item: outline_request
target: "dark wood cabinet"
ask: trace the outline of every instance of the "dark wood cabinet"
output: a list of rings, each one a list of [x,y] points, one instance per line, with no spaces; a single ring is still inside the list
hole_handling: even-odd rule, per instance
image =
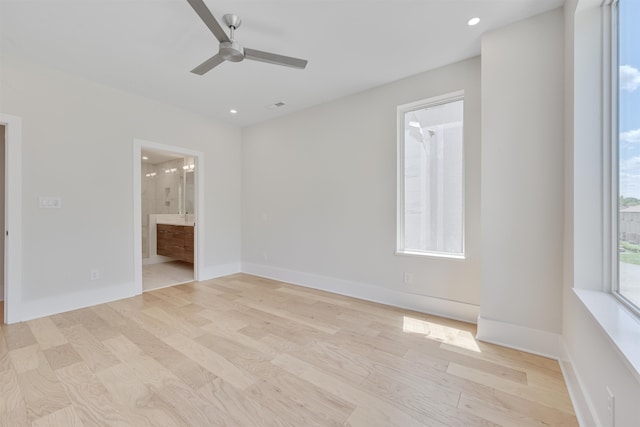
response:
[[[187,226],[163,224],[157,224],[157,254],[192,263],[194,262],[194,226]]]

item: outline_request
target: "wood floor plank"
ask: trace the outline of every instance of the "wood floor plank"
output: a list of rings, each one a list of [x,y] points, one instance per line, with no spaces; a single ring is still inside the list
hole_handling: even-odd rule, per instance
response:
[[[45,317],[45,318],[36,319],[28,321],[27,324],[33,334],[41,349],[47,349],[51,347],[62,345],[67,343],[67,340],[50,318]]]
[[[167,287],[156,290],[153,295],[157,297],[163,301],[173,306],[178,307],[183,307],[188,305],[192,302],[190,300],[183,297],[184,293],[180,291],[178,287]]]
[[[376,411],[372,411],[359,405],[349,417],[344,424],[345,427],[403,427],[403,425],[394,420],[379,416],[380,414]]]
[[[41,351],[38,343],[16,349],[9,352],[9,358],[14,368],[17,373],[22,373],[33,369],[37,369],[39,362],[39,354]]]
[[[8,350],[13,350],[32,345],[37,343],[37,342],[31,331],[26,323],[14,323],[16,324],[2,325],[1,327],[3,331],[4,339]]]
[[[17,374],[17,378],[21,393],[26,404],[27,415],[30,422],[69,406],[71,402],[64,388],[46,360],[41,351],[38,355],[39,359],[37,368],[32,370]]]
[[[483,400],[472,397],[462,394],[458,407],[464,411],[503,426],[508,427],[543,427],[548,425],[541,421],[529,419],[525,415],[511,412],[500,408],[495,407]]]
[[[84,425],[77,414],[73,405],[68,406],[43,417],[39,418],[32,423],[32,427],[57,427],[61,426],[70,427],[83,427]]]
[[[558,362],[549,359],[477,341],[475,325],[243,274],[235,275],[151,291],[134,297],[13,325],[0,325],[0,426],[78,426],[83,425],[275,427],[324,426],[376,427],[381,426],[578,426]]]
[[[94,372],[111,367],[118,364],[118,360],[82,325],[75,325],[62,329],[62,332],[77,354],[79,354],[88,367]]]
[[[239,368],[250,374],[258,373],[263,371],[265,364],[275,357],[276,353],[270,350],[268,347],[266,351],[256,350],[256,346],[251,342],[251,339],[240,334],[223,336],[207,333],[195,339],[195,341],[229,361],[234,365]]]
[[[26,409],[26,404],[19,386],[17,378],[17,374],[15,370],[9,368],[7,363],[7,369],[0,369],[0,414],[7,414],[13,412],[19,412]],[[8,354],[0,358],[1,359],[4,357],[8,361]]]
[[[184,425],[193,426],[222,426],[233,425],[233,419],[230,414],[221,411],[214,405],[207,401],[197,392],[180,381],[169,381],[162,387],[154,392],[166,405],[174,407],[176,411],[184,421]]]
[[[57,375],[64,387],[77,412],[80,419],[84,425],[93,425],[126,426],[133,425],[122,416],[123,410],[112,401],[108,392],[104,386],[98,379],[90,367],[84,362],[81,362],[62,368],[56,371]]]
[[[60,330],[70,328],[76,326],[81,326],[92,335],[95,339],[100,340],[111,337],[117,334],[115,330],[91,308],[86,308],[84,309],[76,310],[51,317],[53,321]]]
[[[264,406],[274,409],[276,413],[285,414],[287,419],[297,421],[298,425],[342,426],[356,405],[346,401],[328,391],[314,385],[299,377],[281,369],[277,370],[273,369],[267,378],[259,381],[245,391],[249,396],[253,397]]]
[[[211,402],[222,412],[228,415],[231,419],[230,425],[245,426],[249,427],[254,426],[266,427],[275,426],[282,426],[286,424],[283,420],[278,419],[277,414],[268,409],[231,385],[221,379],[218,379],[201,387],[198,392],[207,402]]]
[[[282,353],[298,350],[301,346],[300,345],[281,336],[274,334],[262,327],[250,325],[237,331],[264,344],[272,348],[275,352]]]
[[[0,413],[0,426],[15,427],[25,427],[32,426],[28,419],[26,408],[22,407],[23,408],[16,409],[9,412],[4,413]]]
[[[345,307],[349,307],[350,303],[347,301],[342,301],[334,297],[335,296],[328,297],[321,295],[321,293],[308,288],[304,288],[298,287],[295,288],[291,287],[280,286],[275,291],[283,293],[290,295],[301,297],[306,301],[306,303],[311,305],[317,302],[323,302],[334,305]]]
[[[239,389],[243,390],[255,382],[255,379],[245,372],[238,368],[222,356],[210,350],[206,347],[180,334],[176,334],[164,339],[165,342],[173,347],[198,364],[217,376],[227,381]]]
[[[532,420],[539,421],[547,425],[556,426],[577,426],[578,424],[575,415],[561,410],[508,393],[494,389],[492,393],[487,393],[483,395],[473,394],[467,396],[484,402],[493,408]]]
[[[53,370],[68,366],[79,362],[83,360],[81,356],[76,351],[71,344],[67,343],[59,346],[48,348],[42,352]]]
[[[518,369],[494,362],[474,357],[469,357],[460,353],[450,351],[451,346],[435,345],[430,341],[418,339],[414,341],[412,346],[405,355],[405,359],[409,360],[422,361],[427,357],[432,360],[436,360],[444,364],[453,362],[483,371],[507,380],[523,384],[527,384],[528,378],[526,370],[523,368]]]
[[[401,357],[405,355],[409,349],[409,347],[406,343],[387,338],[363,336],[350,331],[342,330],[336,334],[336,341],[343,345],[346,344],[355,343],[370,348],[397,356]]]
[[[313,321],[302,316],[277,308],[264,304],[260,304],[253,302],[248,302],[241,299],[240,302],[246,306],[253,309],[268,313],[272,315],[276,316],[319,331],[324,333],[331,334],[338,332],[340,328],[331,325],[320,321]]]
[[[360,354],[351,351],[347,348],[323,341],[315,341],[310,345],[295,351],[288,353],[298,358],[312,364],[326,372],[329,372],[345,378],[354,383],[361,384],[363,380],[369,376],[373,370],[374,362]]]
[[[157,337],[134,324],[122,328],[121,331],[123,335],[141,349],[145,355],[153,359],[192,388],[197,389],[209,382],[215,380],[217,376],[190,359],[186,357],[180,352]]]
[[[488,373],[479,370],[454,363],[450,363],[447,372],[447,373],[497,389],[501,391],[531,400],[553,408],[556,408],[571,413],[573,410],[569,396],[561,390],[553,390],[527,386],[502,379]]]
[[[227,330],[236,331],[250,325],[250,320],[243,318],[242,313],[234,310],[216,311],[209,308],[199,312],[199,316],[206,318],[211,322],[207,325],[203,326],[203,329],[211,332],[216,331]]]
[[[148,377],[135,369],[141,365],[133,366],[123,363],[101,371],[95,374],[108,391],[112,400],[121,407],[127,408],[127,418],[133,421],[135,426],[181,425],[184,421],[171,405],[167,405],[155,397],[152,391],[153,385],[149,386],[144,384],[140,377]],[[153,382],[159,389],[163,383]]]
[[[409,414],[408,412],[387,403],[382,399],[342,380],[319,370],[313,366],[307,363],[286,354],[281,354],[273,360],[274,364],[291,373],[328,392],[333,393],[338,397],[356,406],[362,406],[375,413],[375,416],[384,420],[394,420],[404,426],[424,426],[427,420],[413,417],[414,414]],[[444,426],[444,424],[437,422],[430,422],[428,425]]]
[[[194,338],[203,334],[203,331],[199,328],[185,321],[181,318],[172,315],[157,307],[152,307],[143,311],[146,314],[161,322],[162,322],[173,328],[175,332],[190,338]]]
[[[172,372],[156,360],[143,352],[133,343],[124,337],[117,337],[103,342],[121,361],[128,367],[135,377],[130,380],[134,381],[136,379],[143,384],[157,388],[161,388],[167,380],[178,380],[178,377]]]

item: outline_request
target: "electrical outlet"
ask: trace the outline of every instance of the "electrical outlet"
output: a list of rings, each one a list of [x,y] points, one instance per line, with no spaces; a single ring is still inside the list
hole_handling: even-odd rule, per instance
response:
[[[265,250],[263,253],[263,260],[266,261],[268,260],[268,254]]]
[[[404,272],[404,276],[403,279],[405,284],[409,284],[413,283],[413,274],[408,272]]]
[[[607,407],[608,419],[609,423],[608,426],[611,427],[615,427],[615,397],[613,393],[609,387],[607,385],[606,389],[607,395]]]
[[[61,197],[53,196],[39,196],[38,204],[39,208],[44,209],[60,209],[62,204]]]
[[[99,280],[100,278],[100,271],[96,269],[94,269],[90,271],[90,278],[92,281],[95,280]]]

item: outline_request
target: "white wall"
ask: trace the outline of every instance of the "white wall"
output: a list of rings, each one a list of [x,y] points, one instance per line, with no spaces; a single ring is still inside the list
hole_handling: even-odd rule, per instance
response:
[[[480,58],[468,60],[418,75],[284,117],[243,129],[243,270],[371,299],[375,299],[419,309],[434,309],[433,304],[444,303],[443,313],[475,321],[479,299],[480,248]],[[395,255],[396,241],[396,106],[403,104],[465,89],[466,217],[466,260],[455,260]],[[473,308],[464,316],[446,310],[453,309],[446,301],[463,302]],[[413,273],[413,284],[403,284],[403,272]],[[427,298],[422,307],[418,301],[423,297]]]
[[[23,268],[22,301],[26,318],[41,315],[48,311],[66,309],[74,305],[86,305],[126,295],[134,282],[133,225],[133,176],[132,149],[134,137],[204,152],[207,166],[204,179],[206,192],[204,225],[206,234],[204,271],[206,276],[235,272],[240,269],[240,206],[241,132],[238,128],[156,102],[86,81],[55,70],[38,66],[3,54],[0,85],[0,111],[23,118]],[[40,195],[62,197],[62,209],[38,209],[37,202]],[[99,269],[102,277],[96,281],[89,281],[90,269]]]
[[[528,346],[528,350],[546,354],[557,354],[561,321],[562,285],[564,147],[563,142],[563,13],[560,8],[485,34],[482,41],[482,242],[481,309],[478,337],[516,347]],[[517,343],[518,334],[525,340],[525,344]],[[534,334],[539,342],[531,342]],[[532,335],[523,335],[528,330]]]

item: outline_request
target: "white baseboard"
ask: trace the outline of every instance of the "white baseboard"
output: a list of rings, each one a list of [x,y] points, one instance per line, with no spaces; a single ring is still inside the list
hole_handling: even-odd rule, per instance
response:
[[[318,275],[251,263],[242,263],[242,272],[258,276],[347,296],[435,315],[472,323],[476,323],[479,312],[479,306],[475,305],[415,294],[407,293],[358,282],[350,281],[332,277]]]
[[[563,346],[561,345],[562,339],[560,334],[548,332],[485,318],[479,315],[478,319],[477,338],[480,340],[491,343],[559,360],[565,359]]]
[[[13,313],[11,323],[29,320],[73,310],[88,307],[134,296],[140,293],[136,291],[136,285],[129,283],[83,292],[79,292],[50,297],[32,301],[23,301],[18,305],[12,301]],[[206,280],[233,274],[240,272],[240,263],[233,263],[224,265],[214,266],[203,268],[200,274],[200,280]]]
[[[241,265],[238,261],[238,263],[233,263],[221,265],[211,266],[201,268],[198,272],[198,280],[201,281],[208,280],[229,275],[239,273],[241,272]]]
[[[131,283],[127,283],[119,285],[107,287],[90,291],[71,293],[73,294],[64,294],[32,301],[21,301],[18,312],[14,321],[24,321],[69,311],[92,306],[131,297],[140,293],[134,291],[135,285]]]
[[[566,347],[563,342],[562,346],[565,350],[566,359],[558,361],[571,399],[578,422],[580,427],[595,427],[599,424],[595,420],[594,414],[596,414],[593,404],[586,394],[582,391],[585,390],[583,383],[575,370],[574,370],[570,355],[566,351]]]

